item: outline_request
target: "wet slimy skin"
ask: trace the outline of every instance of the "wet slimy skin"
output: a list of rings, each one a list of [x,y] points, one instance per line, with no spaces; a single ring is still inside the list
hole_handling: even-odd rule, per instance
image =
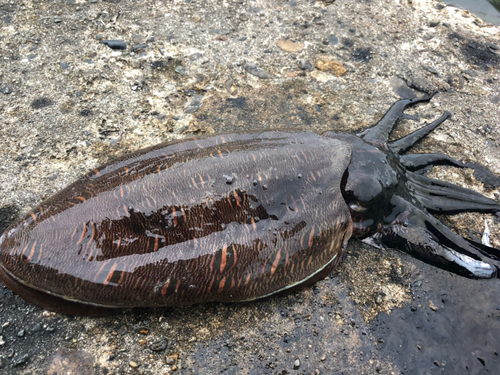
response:
[[[327,132],[321,135],[308,131],[255,131],[176,141],[141,150],[96,169],[41,204],[5,231],[0,238],[0,280],[28,301],[49,309],[79,315],[102,313],[116,308],[168,306],[216,301],[248,301],[309,285],[324,277],[337,265],[350,238],[369,239],[379,245],[398,248],[434,265],[468,277],[487,278],[496,276],[500,251],[462,238],[444,226],[431,213],[452,213],[468,211],[499,213],[500,207],[496,201],[452,184],[431,179],[410,171],[437,164],[464,165],[441,154],[400,155],[449,117],[448,113],[429,125],[397,141],[387,142],[391,130],[407,106],[430,99],[400,100],[394,104],[381,121],[359,137],[345,133]]]

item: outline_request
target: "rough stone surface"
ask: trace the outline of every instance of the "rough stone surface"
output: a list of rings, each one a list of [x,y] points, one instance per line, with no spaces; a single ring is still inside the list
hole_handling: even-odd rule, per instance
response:
[[[454,116],[415,148],[420,152],[443,152],[455,158],[483,165],[500,176],[500,139],[499,26],[490,26],[464,10],[449,6],[438,7],[430,0],[314,1],[299,0],[278,2],[272,0],[200,1],[69,0],[65,1],[0,0],[0,84],[3,88],[0,103],[0,232],[21,214],[99,164],[130,151],[187,135],[252,129],[257,127],[282,128],[303,127],[319,131],[333,129],[356,133],[377,122],[392,103],[401,97],[413,97],[419,92],[438,92],[430,104],[412,108],[393,134],[397,138],[438,117],[445,109]],[[84,374],[167,374],[173,371],[184,374],[338,374],[461,373],[493,373],[500,368],[500,280],[471,281],[431,267],[395,250],[381,251],[351,240],[345,260],[329,278],[299,292],[246,304],[217,304],[163,309],[126,311],[104,318],[75,318],[46,312],[25,302],[7,289],[0,289],[0,373],[7,374],[79,373]],[[465,237],[480,237],[487,219],[493,246],[500,247],[500,225],[493,215],[463,214],[446,219],[449,226]],[[431,175],[473,188],[493,198],[499,187],[479,181],[470,170],[439,167],[432,170]],[[341,77],[314,68],[319,61],[338,61],[347,70]],[[305,45],[300,51],[289,53],[276,46],[279,40],[297,41]],[[129,48],[122,51],[100,44],[99,40],[123,40]],[[269,74],[265,80],[248,73],[247,66],[256,66]],[[203,106],[188,114],[188,104],[203,94]],[[300,61],[309,61],[312,68],[301,68]]]

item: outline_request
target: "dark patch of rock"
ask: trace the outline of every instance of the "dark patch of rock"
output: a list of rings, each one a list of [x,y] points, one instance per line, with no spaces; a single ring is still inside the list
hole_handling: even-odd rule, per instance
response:
[[[31,103],[31,107],[34,109],[40,109],[55,105],[53,104],[55,103],[51,100],[47,98],[43,97],[35,100]]]

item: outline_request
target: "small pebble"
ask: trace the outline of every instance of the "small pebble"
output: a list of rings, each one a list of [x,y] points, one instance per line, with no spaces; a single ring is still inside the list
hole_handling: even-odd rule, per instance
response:
[[[203,97],[202,95],[199,95],[195,97],[194,98],[188,105],[185,110],[185,113],[193,113],[197,112],[202,105],[202,101]]]
[[[297,358],[294,362],[294,367],[295,371],[297,369],[299,369],[300,365],[300,360],[298,359]]]
[[[147,44],[137,44],[139,45],[134,45],[131,49],[132,51],[136,51],[144,49],[150,46]]]
[[[129,366],[133,368],[137,368],[139,365],[138,363],[134,361],[130,361],[129,364]]]
[[[114,50],[124,50],[127,48],[127,44],[123,41],[119,40],[102,40],[98,43],[106,45],[110,48]]]
[[[439,73],[438,70],[433,67],[427,66],[423,65],[425,66],[422,66],[422,68],[428,71],[433,74],[437,74]]]
[[[299,68],[303,70],[310,71],[312,71],[314,68],[312,64],[309,60],[300,60],[298,64]]]
[[[304,47],[303,43],[294,42],[290,40],[285,40],[279,39],[276,43],[279,48],[286,52],[297,52],[301,51]]]
[[[335,76],[341,76],[347,72],[347,68],[344,68],[343,64],[337,61],[333,60],[327,60],[323,61],[321,60],[317,62],[317,66],[316,67],[320,70],[324,72],[328,72],[328,71],[332,72]]]
[[[161,338],[150,345],[150,349],[153,351],[158,352],[162,351],[166,349],[168,345],[168,341],[164,338]]]
[[[173,365],[175,362],[176,361],[169,356],[167,356],[166,359],[166,364],[169,365]]]
[[[182,66],[176,66],[174,70],[175,70],[175,72],[181,75],[184,75],[185,73],[185,68]]]
[[[14,358],[13,365],[11,366],[16,367],[26,363],[29,359],[29,355],[27,354],[25,354],[15,359]]]
[[[332,45],[337,45],[339,42],[338,38],[336,36],[332,35],[331,34],[328,38],[328,43]]]
[[[166,363],[169,365],[174,365],[178,358],[178,353],[175,353],[167,356],[166,357]]]
[[[493,43],[487,42],[486,45],[489,49],[495,50],[495,51],[500,49],[499,45]]]
[[[134,44],[143,44],[145,41],[145,37],[141,35],[137,34],[133,34],[131,39]]]
[[[266,71],[252,63],[246,63],[245,68],[247,72],[261,79],[267,79],[271,78],[271,75]]]
[[[189,60],[194,61],[201,59],[203,56],[203,54],[198,52],[196,52],[188,56]]]
[[[217,35],[226,35],[230,34],[230,29],[225,28],[221,28],[219,29],[212,29],[211,28],[210,33]]]
[[[5,95],[7,95],[11,93],[12,93],[12,91],[10,87],[6,84],[5,84],[0,87],[0,92]]]

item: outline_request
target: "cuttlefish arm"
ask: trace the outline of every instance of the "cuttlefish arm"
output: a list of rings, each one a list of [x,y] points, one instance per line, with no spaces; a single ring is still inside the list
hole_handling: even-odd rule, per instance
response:
[[[394,214],[386,218],[386,223],[380,231],[373,235],[372,239],[383,246],[402,250],[425,262],[454,273],[473,278],[490,278],[498,276],[500,267],[500,249],[494,248],[465,239],[452,231],[431,215],[398,196],[393,196],[391,202],[394,206]]]

